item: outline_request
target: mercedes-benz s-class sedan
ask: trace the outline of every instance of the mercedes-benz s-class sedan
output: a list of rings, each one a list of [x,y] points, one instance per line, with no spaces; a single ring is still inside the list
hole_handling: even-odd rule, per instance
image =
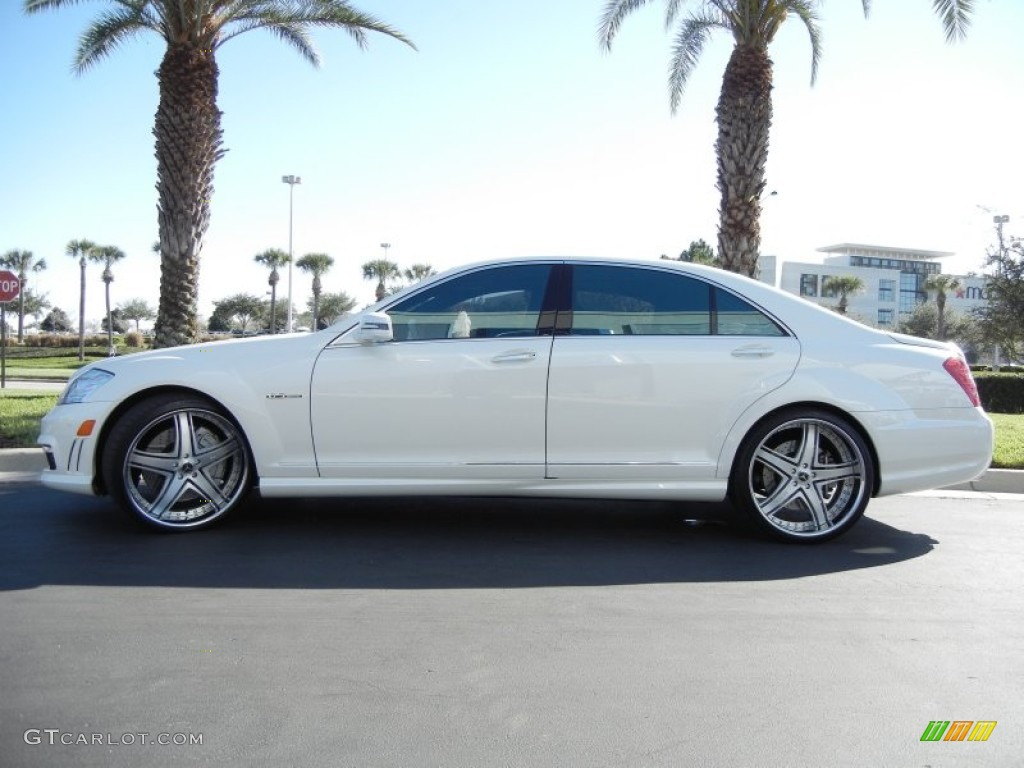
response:
[[[39,439],[49,462],[41,481],[51,488],[111,496],[130,514],[157,530],[193,530],[207,527],[239,507],[254,488],[264,497],[458,495],[732,501],[762,533],[787,541],[818,542],[840,535],[856,523],[872,497],[945,486],[974,478],[990,465],[993,432],[965,360],[956,346],[874,330],[758,282],[716,269],[672,262],[548,258],[475,264],[435,276],[317,333],[218,342],[140,353],[93,363],[78,371],[43,422]]]

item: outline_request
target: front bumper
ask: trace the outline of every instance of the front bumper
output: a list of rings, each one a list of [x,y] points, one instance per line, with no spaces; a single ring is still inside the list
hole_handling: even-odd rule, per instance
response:
[[[112,407],[112,403],[87,402],[75,404],[57,405],[42,419],[41,430],[37,443],[41,446],[47,459],[48,468],[42,472],[40,479],[43,485],[60,490],[92,495],[96,493],[97,451],[98,440],[104,420]],[[83,424],[89,421],[95,422],[88,434],[81,434]]]

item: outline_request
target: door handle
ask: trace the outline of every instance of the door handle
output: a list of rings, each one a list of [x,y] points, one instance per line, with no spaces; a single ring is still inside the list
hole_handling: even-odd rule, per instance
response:
[[[503,363],[526,362],[533,361],[536,357],[536,352],[528,350],[515,350],[498,355],[492,359],[492,363]]]
[[[731,353],[732,356],[738,358],[764,358],[774,355],[774,349],[764,346],[747,346],[735,349]]]

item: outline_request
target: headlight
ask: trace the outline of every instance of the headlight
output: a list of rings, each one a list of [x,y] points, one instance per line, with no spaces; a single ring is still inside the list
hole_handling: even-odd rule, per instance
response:
[[[114,377],[113,373],[100,369],[90,369],[73,379],[58,400],[58,405],[65,404],[81,403],[97,389]]]

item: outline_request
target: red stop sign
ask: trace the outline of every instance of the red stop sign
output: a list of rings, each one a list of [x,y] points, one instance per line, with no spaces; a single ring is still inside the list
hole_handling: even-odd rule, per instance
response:
[[[17,276],[13,273],[6,270],[0,271],[0,302],[6,302],[11,300],[18,296],[20,292],[20,282]]]

